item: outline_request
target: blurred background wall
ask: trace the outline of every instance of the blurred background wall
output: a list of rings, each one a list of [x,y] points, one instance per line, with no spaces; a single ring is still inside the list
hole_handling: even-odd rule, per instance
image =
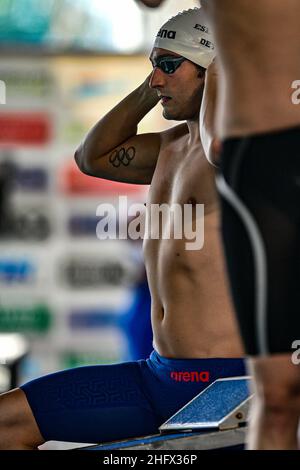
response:
[[[181,9],[197,6],[197,0],[167,0],[157,11],[142,7],[132,0],[0,0],[0,380],[0,392],[36,377],[54,371],[79,365],[109,363],[145,357],[151,351],[150,298],[145,275],[140,241],[120,240],[98,240],[96,236],[97,217],[96,210],[100,203],[109,202],[117,206],[119,196],[127,195],[131,202],[146,202],[148,187],[114,183],[82,175],[74,164],[74,151],[90,127],[125,96],[142,82],[152,70],[148,58],[155,35],[162,23]],[[139,132],[160,131],[174,124],[163,120],[159,104],[140,124]]]

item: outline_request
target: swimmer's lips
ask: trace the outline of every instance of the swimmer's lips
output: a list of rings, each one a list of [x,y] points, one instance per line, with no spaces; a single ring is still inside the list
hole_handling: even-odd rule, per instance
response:
[[[163,105],[170,101],[172,98],[167,96],[161,96],[161,104]]]

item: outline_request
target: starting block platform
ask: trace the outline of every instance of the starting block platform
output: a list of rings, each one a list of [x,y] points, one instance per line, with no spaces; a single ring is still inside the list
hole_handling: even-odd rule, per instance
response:
[[[215,450],[243,449],[245,439],[249,406],[252,396],[250,389],[251,378],[243,376],[223,379],[219,379],[214,382],[189,402],[159,427],[160,434],[150,436],[134,438],[86,447],[81,450],[101,450],[105,451],[122,450]]]

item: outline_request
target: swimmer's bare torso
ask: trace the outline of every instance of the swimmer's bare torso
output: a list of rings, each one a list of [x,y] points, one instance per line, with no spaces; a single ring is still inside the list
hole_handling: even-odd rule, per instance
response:
[[[200,0],[201,4],[205,9],[214,33],[218,49],[218,58],[221,67],[219,84],[220,88],[220,96],[218,112],[219,120],[218,128],[221,137],[239,136],[296,126],[300,124],[300,106],[292,103],[292,95],[295,91],[292,87],[293,82],[300,79],[300,62],[299,58],[300,44],[300,0],[261,0],[257,2],[252,0]]]
[[[175,127],[162,147],[152,181],[149,196],[150,204],[191,204],[205,204],[204,228],[204,247],[200,250],[186,250],[187,239],[144,239],[144,256],[152,299],[152,323],[154,335],[154,345],[158,352],[167,357],[216,357],[237,356],[242,354],[232,316],[232,307],[227,290],[219,229],[219,214],[217,197],[214,180],[214,171],[205,158],[200,142],[194,146],[189,145],[189,136],[187,126],[183,125]],[[169,227],[164,227],[167,233]]]
[[[192,128],[197,131],[192,140],[187,124],[181,124],[160,133],[137,134],[137,123],[160,101],[156,91],[149,89],[149,77],[143,84],[129,95],[96,124],[76,153],[76,160],[81,170],[91,175],[124,182],[151,185],[148,200],[147,211],[151,204],[205,204],[204,231],[205,238],[203,248],[196,251],[186,250],[187,239],[144,239],[144,256],[152,301],[152,310],[151,314],[155,349],[163,356],[173,358],[230,357],[239,357],[243,354],[227,285],[219,228],[219,217],[217,196],[214,179],[214,169],[207,161],[200,143],[198,122],[194,122]],[[179,109],[185,90],[189,90],[184,80],[180,81],[184,89],[178,90],[177,77],[181,74],[191,80],[191,75],[196,76],[196,70],[186,61],[179,69],[172,83],[168,85],[168,92],[174,97],[163,107],[170,110]],[[110,159],[112,153],[134,146],[135,156],[128,165],[112,166]],[[199,118],[199,103],[192,97],[190,102],[197,108],[195,115]],[[168,226],[163,225],[164,232],[168,232]],[[193,78],[193,84],[198,83],[198,79]]]

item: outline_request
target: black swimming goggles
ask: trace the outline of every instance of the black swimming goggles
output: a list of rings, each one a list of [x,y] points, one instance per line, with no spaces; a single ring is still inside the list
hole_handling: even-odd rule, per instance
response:
[[[165,56],[161,56],[157,58],[152,60],[153,69],[154,68],[158,68],[168,75],[173,74],[180,66],[187,59],[183,57]]]

